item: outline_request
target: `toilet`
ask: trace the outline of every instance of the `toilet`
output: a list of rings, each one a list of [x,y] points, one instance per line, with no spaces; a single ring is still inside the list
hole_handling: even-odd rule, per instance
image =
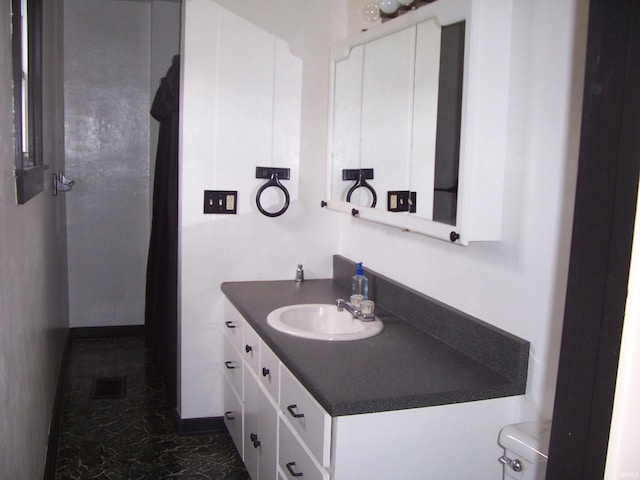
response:
[[[505,426],[500,432],[498,442],[505,450],[504,455],[498,459],[503,465],[503,480],[545,480],[551,424],[551,420],[540,422],[528,422]]]

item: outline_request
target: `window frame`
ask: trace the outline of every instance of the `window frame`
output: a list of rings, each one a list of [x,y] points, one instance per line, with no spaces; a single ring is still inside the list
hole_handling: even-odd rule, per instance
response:
[[[16,0],[12,0],[12,45],[13,67],[14,134],[15,171],[17,203],[23,204],[44,190],[44,171],[47,167],[43,163],[42,60],[42,0],[24,0],[27,7],[26,33],[23,28],[22,16],[23,10],[23,0]],[[23,53],[25,34],[28,46],[27,51],[26,114],[27,124],[23,126],[24,108],[23,75],[24,77]]]

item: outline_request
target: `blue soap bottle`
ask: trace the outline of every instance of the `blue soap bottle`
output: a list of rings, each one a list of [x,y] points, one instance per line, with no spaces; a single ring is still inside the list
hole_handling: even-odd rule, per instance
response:
[[[358,294],[363,295],[364,299],[368,299],[368,280],[364,273],[363,269],[362,262],[358,262],[357,265],[356,274],[352,278],[352,294]]]

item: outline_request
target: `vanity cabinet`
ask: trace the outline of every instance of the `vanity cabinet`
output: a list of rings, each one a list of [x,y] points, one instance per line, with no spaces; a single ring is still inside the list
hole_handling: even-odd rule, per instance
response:
[[[225,299],[225,310],[227,332],[224,336],[225,352],[224,398],[225,422],[253,480],[298,480],[350,480],[364,478],[370,480],[444,478],[500,478],[501,467],[497,460],[502,451],[496,441],[499,428],[512,422],[516,404],[513,397],[497,398],[459,403],[331,416],[229,301]],[[347,381],[347,375],[335,381]]]

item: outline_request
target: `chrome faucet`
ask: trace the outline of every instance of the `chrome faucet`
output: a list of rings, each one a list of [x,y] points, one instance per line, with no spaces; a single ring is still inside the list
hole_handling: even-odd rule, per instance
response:
[[[304,280],[304,273],[303,266],[302,264],[298,264],[296,272],[295,281],[298,284],[302,283]]]
[[[337,299],[337,307],[338,311],[342,311],[345,309],[352,314],[354,318],[360,319],[361,321],[368,322],[375,320],[375,314],[373,311],[369,313],[363,313],[361,309],[353,305],[353,304],[342,299]]]

